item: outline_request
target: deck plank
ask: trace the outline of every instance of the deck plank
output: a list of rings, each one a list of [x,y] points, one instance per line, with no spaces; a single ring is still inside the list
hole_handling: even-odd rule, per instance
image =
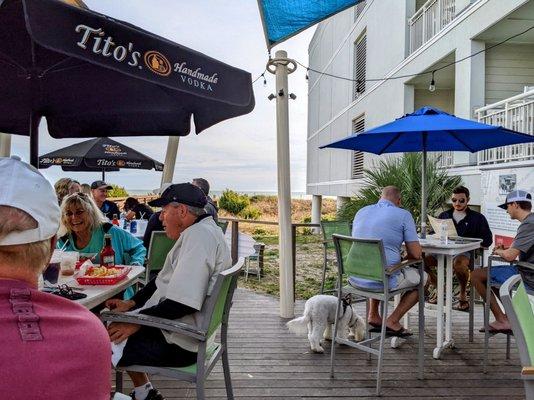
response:
[[[374,396],[375,384],[376,358],[368,362],[366,354],[341,345],[336,352],[336,379],[330,379],[329,345],[325,347],[325,354],[310,354],[307,338],[290,334],[285,326],[286,320],[279,318],[278,299],[238,288],[234,298],[234,305],[231,312],[229,334],[229,356],[235,397],[239,399],[283,400],[369,399],[380,399]],[[453,318],[453,329],[456,347],[443,353],[442,360],[434,360],[431,355],[435,342],[435,318],[427,317],[425,331],[425,380],[417,380],[417,334],[397,349],[385,348],[382,398],[410,400],[429,399],[470,399],[474,398],[515,400],[524,399],[523,385],[520,376],[520,361],[513,341],[510,361],[505,359],[506,339],[502,334],[490,339],[490,364],[487,375],[482,373],[483,347],[484,335],[477,330],[482,324],[482,307],[477,304],[475,315],[475,343],[468,343],[468,314],[454,311]],[[194,386],[187,383],[154,376],[150,381],[169,399],[196,399]],[[225,399],[226,395],[221,365],[217,365],[212,372],[206,386],[206,394],[208,399]],[[296,313],[302,313],[304,302],[296,302]],[[125,379],[125,387],[127,391],[131,390],[131,382]],[[411,327],[416,333],[417,325],[415,317]],[[364,313],[364,304],[358,304],[360,314]]]

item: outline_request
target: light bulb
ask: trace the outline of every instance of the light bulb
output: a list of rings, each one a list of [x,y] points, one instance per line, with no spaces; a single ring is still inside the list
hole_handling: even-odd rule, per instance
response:
[[[436,89],[435,83],[434,79],[432,79],[428,89],[430,92],[434,92]]]

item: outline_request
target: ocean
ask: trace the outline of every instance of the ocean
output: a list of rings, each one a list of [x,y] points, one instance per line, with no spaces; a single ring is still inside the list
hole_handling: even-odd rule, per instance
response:
[[[241,194],[245,194],[249,196],[260,195],[273,196],[277,196],[277,191],[235,191]],[[150,190],[136,189],[132,189],[126,188],[127,192],[131,195],[138,195],[140,196],[154,193]],[[290,196],[294,199],[311,199],[311,195],[308,195],[304,192],[292,192]],[[221,197],[223,190],[210,190],[210,196],[215,197]]]

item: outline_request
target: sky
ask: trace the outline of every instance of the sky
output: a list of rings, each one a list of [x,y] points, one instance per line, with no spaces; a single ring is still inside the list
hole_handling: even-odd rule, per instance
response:
[[[254,79],[264,71],[268,57],[262,26],[256,0],[84,0],[88,7],[102,13],[128,22],[251,73]],[[275,91],[275,76],[266,72],[267,87],[260,78],[254,85],[256,105],[252,113],[225,121],[205,130],[199,135],[191,134],[180,139],[173,182],[179,183],[199,177],[207,178],[214,190],[230,189],[240,191],[273,191],[277,190],[276,147],[276,116],[275,101],[269,101],[266,96]],[[289,78],[289,91],[297,95],[297,99],[290,102],[291,191],[304,193],[306,181],[307,82],[304,69],[300,67]],[[124,169],[106,174],[106,181],[131,189],[148,191],[160,186],[161,172]],[[160,161],[164,161],[168,137],[151,137],[149,142],[143,137],[121,137],[115,139]],[[311,28],[274,48],[272,54],[279,50],[286,50],[289,56],[307,65],[308,57],[308,45],[315,28]],[[40,128],[40,155],[78,142],[85,139],[52,139],[46,129],[46,123],[43,119]],[[100,178],[100,173],[65,172],[56,166],[41,171],[52,183],[64,175],[87,183]],[[12,154],[20,155],[26,161],[29,157],[29,138],[13,135],[12,140]]]

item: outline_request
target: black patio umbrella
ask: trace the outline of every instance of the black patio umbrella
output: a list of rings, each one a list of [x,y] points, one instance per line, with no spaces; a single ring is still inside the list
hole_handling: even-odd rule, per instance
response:
[[[56,0],[0,0],[0,132],[30,136],[30,162],[37,166],[38,156],[38,126],[41,118],[46,117],[50,134],[55,138],[109,136],[184,136],[190,132],[192,116],[197,133],[223,120],[248,113],[255,107],[250,74],[129,24],[92,11],[75,7]]]
[[[39,157],[39,168],[47,168],[51,166],[61,166],[64,171],[102,171],[102,180],[105,180],[105,171],[117,171],[122,168],[145,169],[154,169],[157,171],[163,171],[163,164],[123,144],[109,138],[97,138],[78,143],[49,153]]]

